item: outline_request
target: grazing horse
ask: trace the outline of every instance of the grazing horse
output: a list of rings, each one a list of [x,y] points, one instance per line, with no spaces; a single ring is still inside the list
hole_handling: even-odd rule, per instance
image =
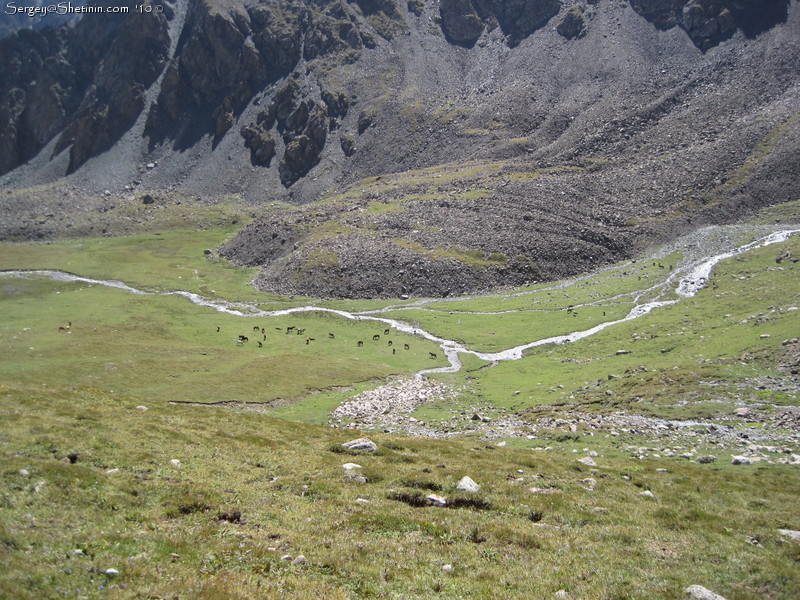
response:
[[[236,344],[241,346],[242,345],[244,344],[244,341],[240,339],[238,339],[237,341],[236,339]]]
[[[305,331],[304,327],[303,329],[297,329],[296,331],[297,335],[302,335]]]
[[[260,330],[259,326],[254,326],[253,329],[254,332],[258,333]]]
[[[266,341],[267,337],[264,333],[263,336],[263,340]]]
[[[388,342],[388,346],[391,347],[393,344],[392,340],[389,340]]]
[[[410,349],[410,345],[406,343],[405,345],[404,343],[404,348],[405,350],[409,350]]]
[[[335,335],[332,333],[328,333],[328,337],[331,339],[335,339]]]
[[[286,331],[287,333],[295,329],[295,326],[288,326],[286,329]]]
[[[384,335],[389,335],[390,333],[390,329],[388,328],[384,330]]]
[[[437,354],[432,352],[429,352],[429,355],[431,359],[435,359],[437,358]]]
[[[264,334],[265,334],[265,328],[261,328],[261,333]]]
[[[220,326],[217,326],[216,331],[219,332],[220,332]]]
[[[357,342],[357,346],[360,347],[362,347],[364,343],[362,340],[358,340]]]
[[[264,347],[263,346],[261,341],[258,341],[258,347],[260,348]]]
[[[249,341],[249,338],[243,335],[239,335],[238,337],[239,341],[244,342]]]
[[[377,341],[380,340],[380,335],[378,334],[376,334],[372,336],[373,341]]]
[[[393,348],[392,350],[393,356],[396,352],[396,349]]]

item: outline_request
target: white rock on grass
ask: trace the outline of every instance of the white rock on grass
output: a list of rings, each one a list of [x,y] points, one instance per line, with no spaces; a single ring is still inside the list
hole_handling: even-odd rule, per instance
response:
[[[467,476],[464,476],[458,483],[456,486],[457,490],[469,492],[474,493],[478,493],[480,490],[480,485],[475,482],[474,480]]]
[[[119,571],[118,570],[113,568],[110,568],[105,571],[106,576],[114,577],[119,575]]]
[[[753,461],[749,458],[744,456],[732,456],[731,464],[736,465],[751,465]]]
[[[639,495],[643,497],[651,498],[655,498],[655,496],[651,491],[647,490],[648,491],[641,492]]]
[[[440,506],[442,507],[447,505],[447,501],[445,497],[435,494],[431,494],[426,497],[428,502],[434,506]]]
[[[369,452],[375,452],[378,448],[376,444],[367,438],[359,438],[342,444],[342,447],[349,450],[359,450]]]
[[[305,556],[301,554],[296,557],[292,562],[293,565],[302,565],[307,564],[307,560]]]
[[[578,462],[591,467],[596,467],[598,466],[596,462],[590,457],[584,457],[585,458],[579,459],[578,459],[577,463]]]
[[[181,461],[177,459],[171,459],[170,462],[171,465],[176,468],[181,468]]]
[[[452,572],[454,569],[453,565],[449,564],[445,564],[447,565],[442,566],[442,571],[445,572]]]
[[[796,541],[800,541],[800,531],[784,529],[779,529],[778,531],[780,535]]]
[[[113,468],[105,471],[106,474],[109,475],[115,474],[120,472],[120,469],[118,468]]]
[[[568,592],[567,591],[562,589],[554,593],[554,598],[568,598],[570,597]]]
[[[136,409],[142,411],[147,411],[148,409],[147,407],[143,405],[138,405],[140,406],[136,406]]]
[[[362,466],[355,463],[347,463],[343,465],[342,464],[342,468],[349,471],[357,469],[362,469],[363,467]]]
[[[711,591],[704,587],[699,585],[693,585],[686,588],[684,591],[691,598],[697,600],[725,600],[724,597]]]
[[[19,475],[26,478],[30,476],[30,472],[26,469],[20,469],[19,471]]]

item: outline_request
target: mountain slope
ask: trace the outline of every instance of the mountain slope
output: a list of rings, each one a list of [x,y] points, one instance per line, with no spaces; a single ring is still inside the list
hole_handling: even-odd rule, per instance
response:
[[[622,257],[702,223],[733,221],[764,205],[798,198],[798,3],[756,3],[711,1],[669,2],[446,1],[438,5],[384,1],[283,2],[190,2],[185,22],[175,20],[175,6],[158,17],[126,21],[127,42],[97,39],[105,59],[95,63],[95,77],[58,85],[77,110],[59,109],[52,120],[38,119],[34,136],[26,101],[6,102],[11,130],[4,134],[4,187],[13,191],[2,228],[5,236],[30,237],[41,232],[35,225],[37,194],[27,188],[57,181],[68,198],[81,198],[82,210],[102,207],[101,190],[126,203],[154,190],[212,199],[236,194],[255,204],[278,200],[297,205],[323,198],[328,204],[266,216],[222,250],[233,260],[267,267],[258,284],[269,290],[320,295],[445,294],[566,275]],[[153,55],[140,63],[128,58],[122,85],[112,89],[101,75],[143,36],[153,40]],[[74,35],[90,36],[101,23],[84,21],[39,53],[73,65]],[[0,45],[0,52],[18,56],[19,34]],[[19,72],[6,98],[26,90],[25,73]],[[141,123],[142,133],[129,136],[133,122]],[[35,89],[23,98],[43,98]]]

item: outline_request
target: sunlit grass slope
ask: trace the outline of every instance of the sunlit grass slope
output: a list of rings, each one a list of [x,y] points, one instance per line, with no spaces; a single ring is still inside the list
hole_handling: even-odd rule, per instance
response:
[[[798,468],[771,466],[732,472],[695,464],[653,460],[638,462],[600,455],[597,470],[575,462],[576,457],[491,446],[475,441],[450,442],[373,436],[380,449],[375,455],[343,454],[340,444],[358,434],[275,420],[263,415],[171,405],[85,387],[70,390],[42,381],[1,386],[0,399],[4,422],[0,446],[0,597],[23,600],[49,598],[200,598],[204,599],[341,598],[548,598],[562,588],[577,598],[641,598],[680,597],[682,588],[697,582],[733,599],[792,598],[800,593],[797,566],[800,547],[780,537],[778,528],[800,528],[796,497]],[[417,507],[406,503],[433,492],[446,496],[460,508]],[[478,495],[454,492],[455,483],[466,474],[483,486]],[[343,479],[345,462],[359,463],[367,484]],[[531,493],[532,486],[552,493]],[[639,495],[650,489],[656,498]],[[292,563],[301,554],[307,563]]]

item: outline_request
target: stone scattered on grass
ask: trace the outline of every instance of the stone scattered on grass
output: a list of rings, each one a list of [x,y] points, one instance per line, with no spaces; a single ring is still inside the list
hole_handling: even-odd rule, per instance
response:
[[[562,589],[563,590],[559,590],[554,594],[554,598],[568,598],[570,597],[568,592],[567,591]]]
[[[292,555],[287,554],[282,556],[281,555],[281,560],[290,561],[293,559]]]
[[[709,590],[699,585],[693,585],[686,588],[684,591],[691,598],[698,600],[725,600],[724,597]]]
[[[434,506],[440,506],[442,507],[447,505],[447,500],[445,497],[435,494],[431,494],[426,497],[426,499],[429,503]]]
[[[374,452],[378,449],[377,445],[368,438],[360,438],[341,444],[345,449],[352,450],[370,452]]]
[[[342,468],[349,471],[357,469],[362,469],[363,467],[362,466],[355,463],[347,463],[343,465],[342,464]]]
[[[70,553],[74,556],[82,556],[84,555],[84,551],[81,549],[73,549]]]
[[[555,488],[543,488],[533,487],[528,490],[534,494],[553,494],[558,492],[559,490]]]
[[[182,465],[181,464],[180,460],[176,459],[171,459],[170,462],[171,465],[176,468],[181,468]]]
[[[651,498],[655,498],[655,495],[649,490],[642,492],[639,495],[643,497]]]
[[[700,464],[708,464],[713,463],[716,459],[716,457],[712,455],[705,455],[707,456],[702,456],[697,459],[696,462]]]
[[[30,472],[28,470],[24,469],[20,469],[19,472],[19,473],[22,477],[26,477],[26,478],[30,476]]]
[[[442,571],[445,572],[452,572],[454,569],[453,565],[449,564],[447,564],[442,566]]]
[[[305,556],[301,554],[292,560],[292,564],[295,565],[304,565],[308,562]]]
[[[120,469],[118,468],[113,468],[105,471],[106,474],[109,475],[115,474],[120,472]]]
[[[142,411],[147,411],[148,409],[147,407],[143,405],[138,405],[140,406],[136,406],[136,409]]]
[[[113,568],[110,568],[105,571],[106,576],[114,577],[119,575],[119,571],[118,570]]]
[[[367,478],[361,475],[359,475],[353,471],[349,471],[346,475],[342,477],[342,481],[346,483],[365,484],[368,482]]]
[[[594,491],[594,490],[598,482],[593,478],[586,478],[579,482],[581,486],[590,491]]]
[[[33,491],[36,493],[40,493],[43,490],[46,485],[46,481],[40,481],[35,484]]]
[[[473,493],[478,493],[480,490],[480,486],[474,480],[467,476],[464,476],[458,483],[456,486],[456,490],[463,491]]]
[[[577,462],[581,463],[587,466],[593,467],[597,467],[598,466],[596,462],[590,457],[585,457],[583,458],[578,460]]]
[[[753,461],[749,458],[744,456],[732,456],[731,464],[736,465],[751,465]]]
[[[778,532],[781,535],[795,541],[800,541],[800,531],[785,529],[779,529]]]

